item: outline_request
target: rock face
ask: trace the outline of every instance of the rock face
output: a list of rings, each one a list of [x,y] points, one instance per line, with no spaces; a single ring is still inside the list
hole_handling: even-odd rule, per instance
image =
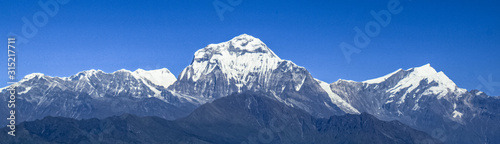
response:
[[[253,93],[247,92],[242,94],[236,94],[219,99],[201,106],[187,117],[174,121],[170,121],[155,117],[139,117],[127,114],[103,119],[76,120],[67,118],[55,117],[48,117],[41,120],[19,124],[19,134],[15,137],[0,135],[3,142],[10,143],[317,143],[379,143],[383,144],[390,143],[418,143],[422,142],[433,143],[441,143],[423,132],[415,130],[396,121],[385,122],[365,113],[358,115],[333,116],[328,118],[315,118],[303,110],[291,107],[273,99],[263,93]],[[1,131],[6,131],[4,127]]]

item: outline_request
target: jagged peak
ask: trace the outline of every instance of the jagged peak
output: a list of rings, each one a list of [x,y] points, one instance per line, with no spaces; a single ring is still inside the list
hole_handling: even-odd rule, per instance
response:
[[[37,78],[38,76],[38,78],[46,76],[42,73],[33,73],[31,74],[26,75],[23,79],[30,79]]]
[[[127,73],[133,73],[129,70],[125,69],[122,69],[118,70],[114,72],[113,73],[113,74],[122,72]]]
[[[427,64],[422,66],[414,68],[411,68],[405,71],[410,73],[405,76],[412,79],[427,79],[428,81],[432,81],[437,82],[444,85],[448,87],[456,87],[456,84],[448,77],[441,71],[437,72],[430,64]]]
[[[177,80],[175,76],[166,68],[162,68],[160,69],[153,70],[149,70],[137,69],[137,70],[133,72],[133,76],[138,78],[140,79],[144,79],[148,80],[156,85],[162,86],[166,88],[167,87],[171,85]]]
[[[97,69],[98,70],[94,69],[90,69],[90,70],[81,71],[74,75],[74,76],[83,75],[91,75],[102,72],[103,73],[105,73],[101,70]]]
[[[437,73],[438,73],[430,64],[426,64],[424,65],[419,67],[413,68],[408,69],[407,71],[411,71],[412,74],[419,76],[424,76],[433,75]]]
[[[358,83],[358,82],[351,80],[339,79],[335,82],[333,83]]]
[[[429,94],[438,95],[438,98],[441,98],[450,92],[464,93],[466,90],[458,87],[454,82],[441,71],[437,72],[434,68],[429,65],[431,64],[427,64],[422,66],[413,68],[403,71],[404,72],[401,79],[397,79],[397,84],[392,88],[388,90],[392,93],[396,93],[402,90],[407,89],[404,91],[410,92],[418,88],[422,81],[426,81],[428,84],[432,83],[436,83],[438,84],[429,88],[423,93],[424,95]]]
[[[171,73],[169,69],[165,68],[156,69],[152,70],[146,70],[139,68],[138,69],[134,71],[134,73],[138,73],[149,72],[158,72],[167,73]]]
[[[377,84],[382,83],[386,81],[391,81],[396,82],[392,89],[387,90],[394,93],[405,88],[409,88],[408,91],[412,91],[419,86],[421,81],[425,80],[429,83],[434,82],[439,85],[433,87],[431,90],[435,91],[435,93],[446,92],[454,92],[452,91],[463,92],[467,90],[458,88],[454,82],[441,71],[437,72],[430,64],[426,64],[420,67],[410,68],[406,70],[399,69],[391,73],[381,77],[364,81],[361,83],[372,84]],[[354,82],[352,81],[339,79],[336,83],[347,82]],[[398,77],[391,78],[398,73]],[[440,93],[443,94],[445,93]]]
[[[206,47],[199,50],[194,54],[195,60],[202,60],[211,59],[213,55],[218,55],[222,58],[236,55],[238,56],[242,56],[248,53],[255,53],[263,55],[266,55],[270,57],[280,59],[272,50],[268,48],[266,44],[259,39],[252,36],[246,34],[242,34],[228,41],[216,44],[210,44]]]
[[[439,80],[443,80],[447,82],[451,81],[442,71],[438,72],[437,72],[429,63],[419,67],[410,68],[406,70],[401,69],[401,68],[393,72],[381,77],[364,81],[362,82],[365,83],[372,84],[384,82],[394,75],[401,72],[405,72],[406,73],[406,77],[409,77],[415,79],[415,78],[420,79],[431,78]]]
[[[245,33],[243,34],[242,34],[233,38],[232,40],[243,39],[248,39],[246,40],[254,39],[258,39],[254,37]]]
[[[223,72],[227,74],[228,78],[239,79],[246,76],[248,74],[254,72],[259,72],[268,71],[276,68],[279,62],[283,61],[259,39],[246,34],[242,34],[228,41],[217,44],[211,44],[206,47],[199,50],[195,53],[194,58],[191,64],[188,68],[193,68],[193,72],[184,70],[181,74],[180,79],[182,79],[185,75],[192,78],[193,81],[197,81],[200,76],[210,72],[215,69],[219,69]]]

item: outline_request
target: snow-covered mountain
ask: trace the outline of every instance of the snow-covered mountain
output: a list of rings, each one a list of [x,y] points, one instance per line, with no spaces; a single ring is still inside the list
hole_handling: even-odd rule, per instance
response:
[[[404,115],[403,111],[417,111],[422,109],[421,104],[425,104],[429,100],[433,101],[442,99],[453,104],[460,97],[467,93],[467,90],[457,87],[455,83],[448,78],[443,72],[438,72],[428,64],[423,66],[406,70],[400,69],[394,72],[379,78],[369,80],[361,82],[357,82],[345,80],[339,80],[331,84],[330,87],[333,92],[359,110],[369,112],[380,116],[381,118],[386,119],[386,115],[392,115],[399,116]],[[450,117],[455,119],[453,120],[459,120],[456,114]],[[387,119],[391,119],[393,116],[387,116]],[[459,113],[458,110],[455,114]]]
[[[69,77],[53,77],[38,73],[28,75],[15,84],[18,94],[16,102],[18,114],[19,112],[18,121],[39,119],[49,115],[77,118],[107,117],[113,115],[125,113],[134,113],[138,115],[153,115],[171,119],[186,115],[195,107],[196,100],[183,97],[176,97],[164,89],[177,80],[168,69],[161,69],[148,71],[139,69],[133,72],[126,70],[119,70],[112,73],[106,73],[100,70],[93,70],[83,71]],[[4,87],[2,90],[2,100],[6,101],[8,97]],[[2,112],[8,112],[7,110]]]
[[[329,116],[333,114],[341,114],[345,113],[343,110],[335,105],[330,97],[326,92],[304,67],[300,67],[290,61],[281,59],[259,39],[246,34],[244,34],[234,38],[229,41],[217,44],[211,44],[195,53],[192,63],[182,71],[177,82],[176,82],[168,89],[177,94],[187,95],[208,101],[209,102],[222,97],[235,93],[240,93],[246,91],[257,91],[270,92],[274,94],[274,98],[288,105],[301,108],[311,113],[316,116],[323,117]]]
[[[476,143],[492,142],[484,137],[499,133],[500,124],[495,124],[491,122],[499,120],[500,112],[498,108],[500,101],[496,100],[492,97],[487,96],[483,93],[476,90],[470,91],[460,88],[442,72],[438,72],[428,64],[419,67],[405,70],[400,69],[394,72],[379,78],[360,82],[345,80],[339,80],[329,85],[331,92],[337,95],[342,99],[361,112],[366,112],[371,114],[382,120],[398,120],[417,129],[425,131],[444,141],[452,143],[461,143],[465,142]],[[473,130],[475,137],[463,136],[471,133]],[[485,106],[484,101],[493,102]],[[443,134],[435,134],[437,131],[445,133]]]

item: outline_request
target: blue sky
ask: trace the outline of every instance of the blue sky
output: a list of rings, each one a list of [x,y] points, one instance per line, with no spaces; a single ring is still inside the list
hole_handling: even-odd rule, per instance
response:
[[[356,54],[352,54],[349,63],[338,45],[343,42],[353,44],[353,39],[356,35],[355,27],[363,28],[371,21],[375,21],[369,11],[388,10],[387,5],[391,0],[314,1],[300,0],[295,1],[243,0],[239,3],[235,0],[217,0],[233,11],[227,11],[222,14],[224,21],[220,18],[213,4],[215,0],[149,1],[91,0],[82,1],[72,0],[63,5],[59,3],[59,11],[52,16],[48,15],[47,22],[40,27],[35,26],[38,31],[25,43],[20,43],[18,37],[17,52],[18,80],[30,73],[38,72],[53,76],[70,76],[80,71],[91,69],[100,69],[106,72],[111,72],[121,69],[134,70],[138,68],[148,69],[167,68],[177,75],[190,63],[195,51],[211,43],[223,42],[243,33],[258,37],[283,59],[288,59],[308,69],[314,77],[330,83],[340,79],[361,81],[382,76],[401,68],[406,69],[430,63],[437,71],[442,71],[459,86],[468,90],[478,88],[491,95],[500,95],[500,86],[480,82],[480,77],[487,79],[490,74],[493,82],[500,82],[500,15],[499,2],[492,0],[470,1],[445,0],[441,1],[423,0],[400,0],[401,13],[391,15],[391,20],[386,27],[381,27],[378,35],[370,38],[370,43]],[[0,18],[4,21],[0,22],[0,35],[6,44],[7,37],[13,33],[22,38],[23,17],[32,22],[33,16],[44,12],[38,1],[24,0],[11,1],[1,0],[0,5]],[[2,54],[1,63],[7,63],[7,56]],[[0,80],[6,85],[6,73]],[[47,3],[53,0],[39,0]]]

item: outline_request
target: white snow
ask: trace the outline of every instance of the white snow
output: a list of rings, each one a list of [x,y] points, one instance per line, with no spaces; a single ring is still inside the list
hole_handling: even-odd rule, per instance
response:
[[[474,94],[477,95],[482,95],[484,93],[482,91],[478,91]]]
[[[26,93],[32,89],[32,87],[26,87],[24,91],[17,93],[20,95]]]
[[[418,110],[420,107],[417,102],[412,109],[414,111]]]
[[[333,93],[331,89],[329,84],[325,82],[321,81],[317,79],[316,80],[320,85],[323,90],[326,91],[330,98],[332,103],[336,105],[345,112],[347,113],[354,114],[360,114],[360,113],[357,109],[353,107],[339,96],[337,94]]]
[[[143,79],[140,79],[147,87],[155,93],[154,96],[155,97],[162,99],[161,98],[161,96],[160,98],[161,94],[161,91],[158,90],[149,84]]]
[[[134,76],[140,79],[144,79],[148,80],[154,84],[160,86],[164,86],[162,87],[167,88],[171,85],[177,80],[175,76],[167,69],[165,68],[160,69],[147,71],[142,69],[137,69],[137,70],[133,72],[133,76]]]
[[[391,73],[381,77],[369,80],[363,81],[363,83],[373,84],[378,83],[380,83],[386,80],[390,77],[399,72],[403,70],[401,69],[399,69]]]
[[[304,83],[306,78],[304,77],[301,82],[302,83],[300,83],[295,86],[295,90],[298,91],[299,91]]]
[[[456,117],[462,118],[463,114],[464,113],[459,112],[455,110],[456,111],[453,111],[452,115],[453,113],[453,118],[458,118]]]
[[[421,81],[426,80],[429,85],[432,81],[438,83],[438,85],[431,87],[424,91],[423,95],[429,95],[431,94],[438,95],[438,98],[442,98],[445,95],[450,92],[454,92],[463,93],[467,90],[458,88],[455,83],[448,78],[443,72],[438,72],[428,64],[420,67],[408,69],[411,73],[401,80],[393,87],[386,91],[395,94],[406,89],[404,94],[398,103],[403,103],[405,98],[408,93],[413,91],[419,86]]]
[[[238,92],[241,92],[241,88],[243,87],[243,84],[235,84],[238,88]]]
[[[228,80],[232,79],[236,81],[236,84],[248,85],[248,82],[255,81],[259,79],[266,79],[266,76],[271,76],[268,73],[277,68],[279,62],[283,61],[259,39],[245,34],[243,34],[229,41],[217,44],[211,44],[204,48],[199,50],[195,53],[193,63],[183,71],[188,77],[192,75],[192,80],[197,81],[200,77],[209,73],[218,68],[227,76]],[[192,72],[188,70],[192,68]]]
[[[391,99],[391,100],[386,101],[385,104],[387,104],[392,102],[395,101]]]
[[[17,87],[21,85],[20,84],[26,81],[28,81],[34,78],[43,78],[45,75],[41,73],[33,73],[29,74],[24,77],[20,81],[13,84],[11,84]],[[4,90],[5,89],[9,88],[12,85],[7,85],[9,86],[6,86],[2,88],[0,88],[0,92]]]
[[[27,75],[20,81],[25,80],[27,80],[32,79],[36,77],[38,77],[39,78],[44,76],[44,74],[40,73],[34,73]]]

